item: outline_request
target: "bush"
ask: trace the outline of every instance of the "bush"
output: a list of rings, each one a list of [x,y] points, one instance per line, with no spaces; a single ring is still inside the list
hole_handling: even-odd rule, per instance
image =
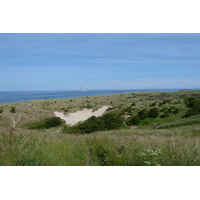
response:
[[[102,116],[102,119],[104,122],[105,129],[108,130],[117,129],[122,125],[123,121],[122,117],[117,113],[112,112]]]
[[[48,128],[56,126],[61,124],[62,122],[60,118],[58,117],[52,117],[48,119],[45,124],[45,128]]]
[[[10,112],[12,113],[16,113],[16,109],[13,107],[11,107]]]
[[[145,109],[142,110],[138,112],[138,116],[140,119],[144,119],[148,117],[149,115],[149,111]]]
[[[149,112],[149,117],[151,118],[155,118],[159,116],[159,110],[156,108],[152,108]]]
[[[187,107],[190,108],[185,114],[183,117],[189,117],[191,116],[200,114],[200,100],[196,98],[192,97],[188,98],[183,101],[185,102]]]
[[[154,107],[155,106],[157,102],[152,102],[154,103],[150,104],[150,107]]]
[[[179,113],[179,109],[177,108],[176,108],[173,110],[173,114],[175,114]]]
[[[3,111],[2,107],[0,110],[0,113],[4,112]]]
[[[189,109],[185,114],[183,117],[187,118],[188,117],[200,114],[200,106],[197,106],[197,107]]]
[[[132,106],[136,106],[135,102],[134,102],[130,105]]]
[[[184,100],[184,101],[187,107],[189,108],[193,108],[198,104],[199,104],[200,101],[197,99],[193,97],[191,97]]]
[[[130,125],[135,125],[139,123],[140,121],[140,119],[138,115],[134,116],[133,116],[128,120],[127,124]]]
[[[164,112],[160,117],[162,118],[169,117],[169,112]]]
[[[89,119],[82,123],[78,125],[71,127],[65,129],[64,132],[71,133],[89,133],[97,131],[108,130],[117,129],[123,124],[123,120],[119,113],[112,112],[110,113],[109,113],[100,117],[97,117],[93,116],[89,118]]]

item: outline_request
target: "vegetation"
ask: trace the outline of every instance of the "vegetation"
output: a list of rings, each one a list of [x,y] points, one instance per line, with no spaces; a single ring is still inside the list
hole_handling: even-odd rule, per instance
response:
[[[185,113],[184,117],[187,117],[185,118],[192,116],[200,114],[200,99],[194,98],[195,97],[192,97],[185,99],[186,106],[189,108],[191,108]]]
[[[117,129],[122,125],[123,121],[122,117],[117,113],[109,113],[100,117],[97,117],[93,116],[89,118],[89,119],[82,123],[78,125],[71,127],[65,127],[63,131],[67,133],[89,133],[97,131],[108,130]]]
[[[11,107],[10,110],[11,113],[16,113],[16,108],[15,107]]]
[[[156,108],[152,108],[149,112],[149,117],[151,118],[155,118],[159,116],[159,110]]]
[[[62,120],[58,117],[52,117],[48,119],[47,120],[45,124],[45,128],[49,128],[57,126],[61,124],[62,122]]]
[[[95,97],[83,97],[71,99],[49,100],[39,100],[15,103],[4,104],[0,105],[0,165],[11,166],[15,165],[22,166],[64,165],[77,166],[89,165],[96,166],[112,166],[117,165],[124,166],[156,166],[160,165],[165,166],[200,166],[200,154],[199,150],[200,142],[200,91],[186,90],[177,92],[168,92],[164,93],[156,92],[146,92],[106,95]],[[68,114],[84,108],[91,108],[96,110],[104,105],[111,105],[112,101],[112,106],[100,117],[93,116],[88,119],[73,126],[64,123],[61,119],[54,116],[53,111],[59,111]]]

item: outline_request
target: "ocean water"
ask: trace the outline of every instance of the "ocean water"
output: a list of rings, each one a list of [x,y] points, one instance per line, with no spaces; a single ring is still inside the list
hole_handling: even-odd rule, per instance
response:
[[[57,99],[62,99],[80,97],[91,96],[106,95],[111,94],[128,93],[145,91],[149,92],[154,91],[167,92],[178,91],[181,89],[144,89],[142,90],[100,90],[76,91],[69,90],[67,91],[16,91],[0,92],[0,104],[3,103],[19,102],[23,101],[36,100]]]

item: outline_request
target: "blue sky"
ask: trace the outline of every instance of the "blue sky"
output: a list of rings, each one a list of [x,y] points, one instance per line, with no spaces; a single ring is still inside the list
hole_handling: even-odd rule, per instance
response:
[[[142,34],[129,33],[125,34],[83,34],[79,33],[75,34],[48,34],[0,34],[0,91],[15,91],[38,90],[75,90],[81,87],[86,90],[95,89],[184,89],[200,88],[200,34],[150,34],[146,33]]]

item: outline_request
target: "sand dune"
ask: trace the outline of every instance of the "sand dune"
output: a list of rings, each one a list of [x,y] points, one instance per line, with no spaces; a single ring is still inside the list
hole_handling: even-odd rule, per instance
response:
[[[82,121],[86,120],[92,116],[96,116],[97,117],[102,115],[110,106],[104,106],[100,108],[97,111],[93,112],[92,113],[92,109],[86,109],[72,113],[70,113],[67,115],[63,114],[65,113],[55,111],[54,114],[55,116],[59,117],[64,120],[68,124],[73,125],[81,121]]]

